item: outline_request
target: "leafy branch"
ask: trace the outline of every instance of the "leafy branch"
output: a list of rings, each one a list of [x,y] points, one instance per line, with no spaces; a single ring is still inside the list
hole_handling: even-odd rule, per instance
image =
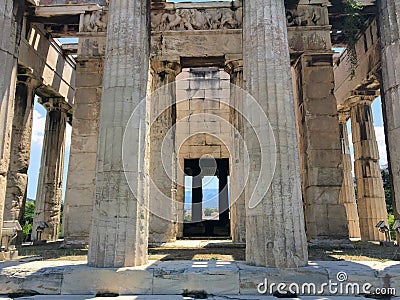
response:
[[[356,50],[356,45],[358,40],[358,36],[359,32],[363,25],[365,20],[361,14],[363,7],[361,2],[357,0],[346,0],[344,4],[344,11],[345,15],[344,22],[344,40],[346,44],[350,62],[351,67],[350,71],[351,79],[355,78],[355,71],[357,67],[358,62]]]

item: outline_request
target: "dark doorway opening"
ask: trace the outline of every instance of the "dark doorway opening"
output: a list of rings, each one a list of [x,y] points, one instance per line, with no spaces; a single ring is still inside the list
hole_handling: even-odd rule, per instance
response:
[[[191,188],[188,193],[185,193],[185,212],[191,212],[184,218],[183,237],[222,237],[226,238],[230,236],[229,190],[229,159],[200,158],[202,159],[185,159],[184,166],[186,176],[191,177]],[[213,181],[213,190],[208,190],[203,187],[208,182]]]

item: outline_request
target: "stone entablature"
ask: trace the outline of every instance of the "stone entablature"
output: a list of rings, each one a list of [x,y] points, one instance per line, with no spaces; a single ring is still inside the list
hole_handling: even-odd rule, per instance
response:
[[[165,3],[162,9],[153,9],[151,13],[151,28],[153,32],[168,31],[201,30],[215,30],[238,29],[242,29],[243,9],[240,2],[236,1],[230,3],[215,2],[201,3]],[[322,2],[315,5],[298,5],[294,7],[287,7],[286,11],[287,27],[320,26],[330,25],[327,11]],[[79,28],[79,32],[104,32],[107,30],[108,14],[108,6],[96,4],[74,5],[74,7],[89,8],[81,13]],[[59,15],[61,8],[50,5],[48,11],[44,10],[38,14],[45,12],[48,14],[51,10],[53,15]],[[71,10],[72,5],[65,5],[65,15],[78,13],[80,11]]]
[[[151,14],[151,30],[157,32],[164,31],[201,30],[238,29],[242,29],[243,9],[239,4],[228,5],[215,2],[217,3],[206,6],[194,6],[194,3],[186,4],[167,5],[164,10],[154,10]],[[287,27],[308,26],[320,26],[329,25],[327,13],[323,6],[311,5],[301,5],[293,9],[287,9],[286,13],[287,23]],[[107,28],[107,11],[103,9],[101,10],[86,12],[81,18],[80,31],[89,32],[104,32]]]

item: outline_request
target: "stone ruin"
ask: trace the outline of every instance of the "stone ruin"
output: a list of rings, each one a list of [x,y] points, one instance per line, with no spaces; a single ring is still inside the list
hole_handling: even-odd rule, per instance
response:
[[[388,221],[371,105],[378,96],[382,97],[395,215],[400,218],[400,115],[399,40],[400,6],[397,0],[363,1],[364,26],[358,29],[354,49],[358,59],[355,67],[351,63],[352,51],[345,51],[338,57],[331,49],[346,46],[343,31],[343,1],[313,0],[282,1],[266,0],[192,3],[128,0],[103,1],[3,0],[0,4],[0,55],[2,64],[0,91],[0,232],[3,221],[21,220],[26,200],[34,97],[47,109],[45,133],[33,229],[46,222],[41,239],[54,242],[58,237],[62,196],[66,123],[72,124],[72,141],[63,219],[63,233],[65,246],[89,245],[89,265],[95,267],[133,267],[147,264],[147,243],[164,243],[184,237],[187,232],[197,232],[201,235],[223,233],[235,242],[246,243],[246,263],[254,265],[272,267],[301,267],[307,264],[307,244],[347,244],[350,237],[368,241],[382,241],[386,237],[374,227],[380,221]],[[200,184],[193,187],[192,218],[202,223],[201,177],[219,176],[219,221],[186,228],[183,221],[185,176]],[[254,196],[258,178],[262,172],[262,166],[273,172],[270,185]],[[357,199],[354,189],[347,125],[351,119]],[[257,119],[256,106],[268,116],[269,128]],[[258,106],[246,105],[242,89],[254,97]],[[261,152],[273,144],[273,159],[263,160]],[[203,157],[215,162],[215,169],[200,168]],[[78,44],[61,44],[57,38],[78,37]],[[268,144],[261,146],[257,131],[268,138]],[[257,207],[248,207],[252,196],[259,197]],[[168,137],[171,148],[163,149],[163,143]],[[128,164],[123,157],[123,144],[128,154]],[[229,179],[231,206],[226,194]],[[245,169],[249,172],[246,179],[241,173]],[[166,156],[170,159],[166,166],[162,160]],[[124,132],[128,129],[128,139],[124,139]],[[246,147],[248,161],[243,155]]]

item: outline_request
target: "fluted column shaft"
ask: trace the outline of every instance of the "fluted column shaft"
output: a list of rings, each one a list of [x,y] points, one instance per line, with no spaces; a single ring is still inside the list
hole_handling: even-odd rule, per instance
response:
[[[21,5],[20,1],[4,0],[0,0],[0,63],[1,67],[0,78],[0,235],[3,224],[3,216],[5,199],[7,182],[7,174],[9,166],[10,157],[11,139],[13,112],[13,108],[17,76],[19,33],[18,29],[21,24],[20,21],[22,20]]]
[[[95,185],[95,197],[88,259],[89,265],[97,267],[115,267],[143,265],[147,263],[148,223],[148,193],[147,189],[148,167],[145,156],[148,145],[146,139],[147,126],[146,122],[147,114],[146,107],[141,107],[139,111],[134,111],[146,96],[149,73],[149,1],[135,0],[121,0],[119,1],[110,1],[107,38],[99,130],[99,136]],[[129,125],[129,137],[123,150],[123,136],[133,112],[136,112]],[[122,157],[122,150],[129,158],[128,166],[124,168]],[[131,190],[127,178],[131,184]]]
[[[374,129],[372,111],[371,107],[372,99],[361,98],[351,109],[352,136],[354,148],[354,165],[357,188],[357,197],[361,236],[362,240],[373,240],[371,241],[385,240],[384,234],[379,232],[375,225],[380,221],[385,221],[387,224],[387,212],[382,179],[379,162],[379,152]]]
[[[64,168],[65,147],[66,135],[66,127],[69,107],[64,98],[47,98],[40,100],[47,110],[46,122],[44,136],[41,163],[36,198],[32,234],[32,239],[36,240],[36,230],[42,221],[46,222],[48,226],[43,232],[41,236],[41,240],[53,241],[57,241],[60,227],[60,218],[62,199],[62,188]]]
[[[153,76],[151,101],[150,158],[150,173],[151,183],[149,191],[150,210],[149,227],[149,242],[156,243],[161,243],[176,240],[178,228],[177,219],[176,186],[176,176],[177,158],[175,148],[175,130],[173,126],[176,121],[176,95],[175,80],[181,69],[179,63],[167,62],[153,61],[151,65],[154,73]],[[171,139],[167,142],[165,139]],[[166,134],[171,130],[170,134]],[[170,145],[174,147],[167,147]]]
[[[382,75],[383,79],[381,91],[384,115],[386,140],[387,144],[388,156],[392,187],[392,199],[395,218],[400,220],[400,124],[400,72],[400,2],[396,0],[378,0],[379,10],[379,22],[381,42]]]
[[[339,202],[345,206],[347,216],[349,233],[349,238],[361,238],[360,231],[358,209],[355,194],[354,184],[352,170],[352,163],[349,145],[349,142],[347,126],[347,121],[350,113],[343,112],[339,112],[339,125],[341,138],[342,156],[343,178],[343,183],[340,191]]]
[[[231,105],[237,110],[231,112],[231,123],[235,129],[232,133],[233,149],[231,149],[232,157],[231,163],[232,175],[230,178],[231,182],[231,204],[230,208],[231,222],[231,236],[233,242],[245,242],[246,238],[246,219],[245,198],[245,194],[242,188],[244,185],[244,178],[242,172],[244,168],[243,153],[243,144],[241,141],[244,132],[242,111],[243,107],[240,105],[242,104],[241,93],[236,92],[239,88],[243,88],[243,59],[235,59],[227,62],[225,70],[230,75],[231,87]]]
[[[27,194],[28,174],[27,175],[30,159],[30,155],[32,131],[34,96],[34,87],[30,78],[24,78],[24,76],[20,76],[21,81],[18,82],[16,87],[13,126],[12,132],[10,164],[7,176],[7,186],[5,207],[4,216],[4,220],[18,220],[22,224]]]
[[[298,149],[296,131],[293,94],[290,71],[290,63],[284,1],[268,0],[244,1],[243,40],[243,72],[245,89],[257,100],[269,119],[275,136],[276,146],[276,166],[272,181],[266,194],[255,208],[250,208],[246,202],[246,261],[250,264],[273,267],[295,267],[307,265],[307,245],[305,233],[300,179]],[[261,161],[257,161],[260,149],[254,146],[255,142],[245,126],[245,137],[251,162],[249,180],[245,195],[253,187],[259,173],[258,167]],[[262,161],[268,169],[275,167],[269,160]]]

